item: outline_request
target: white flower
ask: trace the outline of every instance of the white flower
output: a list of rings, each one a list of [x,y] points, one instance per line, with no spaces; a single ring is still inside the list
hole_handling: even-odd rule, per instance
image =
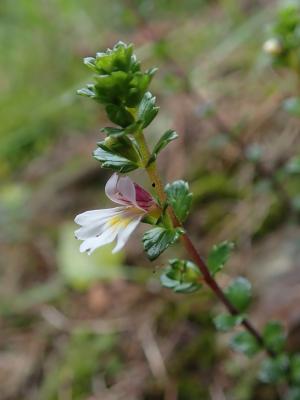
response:
[[[75,233],[76,238],[84,241],[80,246],[80,252],[87,251],[89,255],[97,248],[112,242],[116,239],[116,245],[112,252],[114,253],[122,249],[131,234],[145,215],[152,209],[156,208],[157,206],[152,196],[140,186],[132,181],[129,177],[120,177],[115,173],[108,181],[105,187],[105,194],[114,202],[122,206],[107,209],[87,211],[76,216],[75,222],[81,226]]]

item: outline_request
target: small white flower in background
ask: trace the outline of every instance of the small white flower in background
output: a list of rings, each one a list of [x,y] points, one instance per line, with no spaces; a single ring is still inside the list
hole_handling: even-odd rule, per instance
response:
[[[144,216],[152,210],[158,207],[151,195],[128,177],[120,177],[115,173],[107,182],[105,188],[105,192],[108,198],[121,206],[107,209],[87,211],[76,216],[75,222],[82,227],[75,231],[76,238],[84,241],[80,246],[80,252],[87,251],[89,255],[97,248],[112,242],[116,239],[116,245],[112,252],[114,253],[122,249],[131,234]]]
[[[275,38],[269,38],[263,45],[263,50],[268,54],[274,56],[279,55],[282,51],[282,46],[279,40]]]

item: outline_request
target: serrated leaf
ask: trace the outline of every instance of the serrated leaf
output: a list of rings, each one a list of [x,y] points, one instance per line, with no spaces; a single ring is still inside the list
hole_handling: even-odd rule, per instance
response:
[[[252,290],[251,284],[246,278],[242,277],[238,277],[233,281],[228,286],[225,291],[226,296],[230,301],[237,309],[240,312],[244,312],[248,307],[251,301],[252,295]]]
[[[160,281],[163,287],[170,288],[170,289],[174,288],[177,284],[178,283],[177,280],[175,280],[169,277],[167,273],[162,273],[160,277]]]
[[[139,71],[134,74],[134,75],[132,79],[130,80],[129,85],[129,90],[126,95],[126,105],[130,107],[134,107],[138,105],[141,101],[149,85],[152,77],[145,73]]]
[[[189,213],[191,205],[192,199],[192,193],[190,193],[188,183],[182,180],[178,180],[166,185],[165,190],[167,197],[167,202],[173,209],[174,213],[180,222],[183,222],[187,217]]]
[[[121,135],[117,137],[113,136],[107,137],[104,141],[98,142],[97,145],[107,151],[125,158],[131,161],[135,164],[139,164],[140,156],[134,140],[129,137],[125,135]]]
[[[143,129],[147,127],[150,124],[157,114],[159,110],[159,107],[155,105],[156,97],[151,94],[150,92],[146,92],[143,97],[139,106],[137,116],[137,120],[141,122],[141,128]]]
[[[289,114],[293,116],[300,117],[300,98],[298,97],[294,97],[284,100],[283,105],[284,110],[288,112]]]
[[[148,69],[144,72],[151,77],[151,79],[158,70],[158,69],[157,67],[153,67]]]
[[[233,350],[240,352],[250,357],[257,353],[260,349],[260,347],[256,339],[249,332],[243,331],[245,332],[240,332],[234,335],[230,342],[230,345]]]
[[[143,240],[143,245],[148,257],[151,261],[155,260],[157,257],[171,245],[175,243],[183,232],[180,228],[172,229],[168,229],[161,227],[156,227],[144,233]]]
[[[85,57],[83,60],[84,64],[90,68],[93,72],[98,72],[98,70],[95,64],[96,59],[93,57]]]
[[[178,138],[178,134],[173,130],[170,129],[163,134],[155,146],[149,159],[148,162],[147,166],[148,166],[156,160],[158,155],[160,151],[164,149],[168,144],[169,143],[177,138]]]
[[[128,45],[120,41],[114,45],[113,49],[109,49],[105,52],[100,52],[96,54],[96,58],[95,63],[99,72],[105,74],[109,74],[116,70],[125,71],[129,71],[131,64],[131,60],[133,49],[133,45],[131,44]]]
[[[96,94],[94,92],[91,88],[83,88],[78,90],[77,89],[77,94],[82,96],[92,98],[96,98]]]
[[[134,122],[134,119],[131,113],[124,108],[125,107],[114,105],[115,104],[110,104],[106,106],[106,111],[110,120],[124,128],[128,126]]]
[[[179,293],[188,294],[197,292],[201,287],[202,286],[198,284],[188,283],[180,283],[182,284],[178,284],[173,288],[174,292]]]
[[[207,263],[210,272],[213,276],[218,272],[223,269],[224,266],[226,262],[227,262],[234,247],[234,246],[233,242],[225,241],[221,243],[213,246],[208,256]]]
[[[217,329],[221,331],[226,332],[237,326],[241,324],[244,318],[244,316],[240,315],[234,316],[236,315],[226,314],[221,314],[217,316],[213,319],[216,329]]]
[[[275,321],[269,321],[265,326],[263,332],[263,338],[268,349],[269,349],[277,353],[283,350],[285,343],[286,335],[283,327],[279,322]]]
[[[101,147],[96,149],[93,153],[94,158],[102,163],[102,167],[105,168],[111,169],[118,172],[122,173],[126,173],[136,169],[139,167],[137,164],[130,160],[122,156],[115,153],[110,152],[109,149],[102,145]]]

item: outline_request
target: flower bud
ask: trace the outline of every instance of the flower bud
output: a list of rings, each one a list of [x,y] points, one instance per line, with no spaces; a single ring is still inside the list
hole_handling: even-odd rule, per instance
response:
[[[279,40],[275,38],[269,38],[263,45],[263,50],[268,54],[272,56],[276,56],[280,54],[281,53],[283,49],[281,44]]]

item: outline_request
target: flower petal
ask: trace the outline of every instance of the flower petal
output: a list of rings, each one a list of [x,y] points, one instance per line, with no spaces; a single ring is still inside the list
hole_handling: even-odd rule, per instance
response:
[[[117,174],[113,174],[111,178],[108,181],[105,187],[105,192],[108,198],[109,198],[114,202],[118,204],[124,205],[128,205],[132,204],[136,205],[135,196],[135,189],[134,184],[129,177],[119,177]]]
[[[118,174],[114,173],[107,182],[105,186],[105,190],[106,196],[115,202],[114,196],[117,191]]]
[[[118,213],[123,211],[125,207],[115,207],[113,208],[97,210],[92,210],[84,212],[76,216],[74,220],[78,225],[82,225],[83,226],[88,225],[94,222],[99,222],[104,219],[106,219]]]
[[[126,176],[127,177],[120,177],[118,183],[117,187],[118,191],[124,199],[129,201],[132,204],[136,204],[136,192],[135,187],[133,182],[130,178]]]
[[[97,223],[93,223],[89,225],[86,225],[81,227],[75,231],[75,237],[80,240],[85,240],[89,238],[98,236],[102,233],[105,222],[100,222],[100,224],[97,220]]]
[[[97,237],[93,237],[89,238],[83,242],[80,246],[80,252],[84,252],[87,251],[88,255],[92,254],[93,251],[99,247],[100,247],[109,243],[110,243],[116,238],[118,231],[117,227],[113,227],[104,231],[101,235]]]
[[[124,246],[128,240],[133,231],[135,230],[138,224],[139,224],[142,217],[141,216],[133,220],[124,228],[120,231],[119,232],[117,238],[117,243],[115,247],[112,252],[113,253],[115,253],[121,250]]]
[[[146,211],[150,209],[153,205],[155,203],[153,198],[149,192],[148,192],[139,185],[135,183],[134,183],[136,194],[136,200],[137,206],[138,206]]]

